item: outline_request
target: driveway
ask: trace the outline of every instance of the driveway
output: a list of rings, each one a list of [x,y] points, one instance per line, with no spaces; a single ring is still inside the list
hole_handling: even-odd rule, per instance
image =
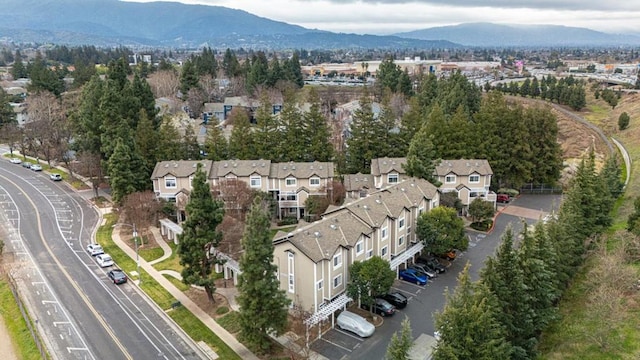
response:
[[[496,217],[493,230],[488,235],[470,230],[466,232],[471,241],[468,251],[459,253],[458,258],[452,262],[446,272],[423,287],[399,280],[394,283],[393,290],[402,291],[409,299],[408,306],[391,317],[385,318],[384,322],[369,339],[361,339],[354,335],[334,329],[324,334],[321,340],[316,340],[312,346],[313,350],[330,359],[378,359],[383,358],[390,339],[393,333],[401,329],[401,322],[406,316],[410,319],[414,339],[427,335],[432,335],[434,331],[434,314],[443,309],[446,301],[444,294],[448,290],[453,290],[457,285],[457,276],[467,263],[471,264],[470,275],[473,280],[477,280],[486,259],[494,254],[500,242],[501,236],[510,225],[516,235],[522,230],[524,223],[531,225],[536,223],[546,214],[556,211],[560,204],[561,195],[522,195],[504,206],[499,206],[500,213]]]

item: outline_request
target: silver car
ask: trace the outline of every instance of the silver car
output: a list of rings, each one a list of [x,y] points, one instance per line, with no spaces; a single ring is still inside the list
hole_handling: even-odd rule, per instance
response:
[[[366,319],[354,313],[347,311],[342,311],[338,316],[336,324],[340,329],[346,330],[354,333],[361,337],[368,337],[372,335],[375,330],[375,326],[367,321]]]

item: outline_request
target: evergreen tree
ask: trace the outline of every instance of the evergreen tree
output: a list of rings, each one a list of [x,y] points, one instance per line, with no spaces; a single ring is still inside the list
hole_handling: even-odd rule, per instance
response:
[[[185,99],[190,89],[197,87],[199,82],[199,78],[197,72],[196,67],[192,59],[186,59],[183,64],[180,79],[180,90],[183,96],[183,99]]]
[[[19,50],[16,50],[16,52],[14,58],[14,62],[13,64],[10,72],[14,79],[27,78],[28,74],[27,69],[22,60],[22,56]]]
[[[181,160],[183,154],[181,142],[181,136],[169,117],[165,117],[161,123],[159,135],[158,159],[169,160]]]
[[[116,85],[118,90],[122,90],[128,82],[127,76],[132,73],[127,60],[123,57],[119,58],[120,59],[110,61],[108,65],[107,76],[106,74],[107,79],[111,80]]]
[[[268,61],[264,52],[259,50],[251,59],[251,66],[250,71],[247,75],[246,82],[247,89],[250,93],[256,90],[257,87],[266,84],[268,79],[269,71],[269,66]]]
[[[537,78],[535,77],[533,77],[533,79],[531,83],[531,91],[530,89],[531,96],[535,98],[540,97],[541,94],[540,85]]]
[[[634,201],[634,212],[629,215],[627,223],[627,230],[635,235],[640,236],[640,197],[637,197]]]
[[[392,108],[391,107],[389,98],[391,94],[386,94],[382,101],[378,122],[381,129],[381,134],[382,136],[379,140],[379,148],[378,157],[402,157],[407,153],[400,152],[398,151],[401,141],[396,122],[396,117]]]
[[[284,79],[284,72],[281,66],[276,54],[274,54],[272,59],[269,65],[269,69],[267,79],[266,85],[269,87],[274,87],[278,81]]]
[[[278,158],[280,162],[297,161],[304,161],[308,158],[307,151],[307,147],[310,141],[310,133],[314,131],[308,127],[306,115],[301,113],[299,108],[293,91],[286,91],[284,95],[284,102],[282,111],[280,113],[280,122],[283,129],[282,139],[279,143]]]
[[[234,111],[234,109],[230,118],[232,122],[233,126],[229,140],[228,150],[229,148],[229,157],[232,159],[237,159],[241,160],[254,159],[256,153],[253,129],[249,121],[248,114],[243,110]]]
[[[180,258],[180,263],[183,267],[181,273],[184,283],[188,285],[196,285],[204,287],[205,291],[210,302],[214,302],[215,282],[215,277],[212,271],[214,265],[223,263],[214,254],[222,238],[222,233],[216,229],[222,221],[224,214],[223,202],[213,199],[207,177],[200,163],[198,167],[192,181],[192,188],[186,208],[187,219],[183,224],[183,233],[178,235],[179,242],[177,252]]]
[[[619,130],[624,130],[628,128],[630,122],[630,118],[627,112],[622,112],[624,113],[621,113],[618,119],[618,126]]]
[[[402,322],[402,327],[400,331],[396,332],[392,335],[391,339],[387,348],[386,356],[386,360],[410,360],[410,355],[409,353],[414,343],[412,336],[412,333],[409,319],[405,315],[405,318]]]
[[[558,129],[556,116],[547,108],[534,107],[524,110],[522,122],[523,121],[528,130],[527,141],[530,145],[530,158],[521,159],[532,164],[530,179],[525,180],[536,183],[555,184],[560,177],[561,171],[563,167],[562,152],[561,146],[558,142]]]
[[[304,85],[304,81],[299,60],[299,55],[298,51],[295,51],[290,59],[284,62],[283,68],[285,79],[295,84],[298,88],[302,88]]]
[[[222,68],[224,73],[228,78],[232,78],[237,77],[241,75],[241,66],[235,54],[231,49],[227,48],[224,55],[223,60]]]
[[[407,175],[407,176],[421,178],[426,180],[438,187],[441,185],[436,176],[435,176],[436,156],[431,136],[427,132],[427,127],[425,124],[414,137],[411,142],[407,155],[407,159],[406,164],[402,164],[402,166]]]
[[[475,131],[473,125],[463,107],[460,105],[456,111],[448,122],[446,128],[449,132],[442,134],[442,138],[434,138],[434,142],[436,156],[443,159],[463,159],[476,158],[476,151],[479,140]],[[447,143],[444,147],[443,138]]]
[[[283,290],[279,289],[279,280],[276,276],[277,268],[273,263],[273,243],[269,235],[270,223],[269,211],[267,206],[260,197],[256,197],[248,215],[244,234],[242,238],[242,245],[244,252],[240,260],[240,267],[243,273],[239,275],[238,294],[237,300],[240,306],[240,335],[242,339],[259,353],[268,352],[272,343],[269,334],[274,333],[279,336],[286,329],[288,312],[287,307],[290,302]]]
[[[123,117],[123,111],[129,111],[129,108],[123,110],[122,103],[123,98],[122,92],[117,82],[111,80],[107,80],[104,93],[100,100],[98,117],[100,117],[101,147],[101,151],[104,155],[104,159],[110,159],[118,140],[130,139],[132,136],[132,131],[126,118]]]
[[[604,183],[605,187],[608,191],[608,193],[613,201],[617,199],[622,195],[624,187],[624,183],[621,178],[621,169],[615,156],[609,156],[606,160],[599,174],[600,179]]]
[[[510,342],[514,351],[512,359],[529,359],[536,343],[533,311],[530,306],[532,295],[528,293],[525,285],[523,269],[519,266],[517,253],[513,246],[513,233],[509,227],[502,236],[502,243],[496,252],[495,256],[488,259],[481,273],[481,280],[496,297],[499,309],[496,317],[506,330],[506,340]]]
[[[0,88],[0,130],[7,124],[16,123],[16,115],[12,108],[10,104],[10,97],[4,89]]]
[[[307,158],[304,161],[314,161],[327,162],[332,161],[334,154],[334,149],[331,140],[331,132],[327,120],[321,111],[321,106],[320,99],[314,88],[311,88],[309,94],[309,102],[311,105],[310,109],[303,114],[307,136],[304,137],[308,139],[306,149]]]
[[[506,334],[505,328],[498,320],[500,309],[497,299],[483,283],[472,283],[469,276],[469,265],[468,263],[458,277],[458,284],[453,294],[446,293],[446,304],[442,312],[435,314],[435,324],[439,337],[433,353],[433,360],[473,359],[478,360],[511,360],[512,348],[509,342],[505,340]]]
[[[409,111],[405,112],[402,117],[400,123],[399,134],[400,142],[397,151],[404,157],[408,151],[410,143],[414,136],[422,127],[424,123],[422,109],[418,101],[418,97],[417,96],[410,98]]]
[[[208,128],[206,137],[205,142],[205,150],[207,153],[207,159],[215,161],[225,160],[229,158],[228,151],[228,142],[224,136],[222,131],[219,126],[213,125]]]
[[[347,169],[349,173],[370,173],[371,159],[378,157],[380,148],[378,139],[382,137],[381,128],[377,122],[372,109],[372,105],[367,93],[361,97],[359,109],[355,110],[350,128],[351,134],[347,141],[348,150],[347,155]]]
[[[141,108],[140,120],[136,129],[135,136],[135,147],[140,155],[144,160],[146,169],[153,169],[159,159],[158,157],[159,135],[158,131],[153,126],[152,122],[146,114],[145,110]]]
[[[276,117],[273,114],[272,104],[266,92],[263,92],[260,101],[260,105],[257,110],[255,118],[257,123],[254,129],[253,138],[255,142],[255,152],[254,157],[261,159],[274,159],[278,158],[278,149],[277,145],[281,138],[281,133],[279,124]]]
[[[192,125],[188,124],[185,128],[184,134],[181,142],[182,154],[181,158],[189,160],[199,160],[201,157],[200,148],[195,131]]]
[[[105,82],[101,80],[98,76],[94,76],[83,88],[78,107],[71,115],[71,121],[74,132],[74,148],[78,151],[83,152],[87,152],[92,154],[101,155],[102,143],[101,132],[102,122],[102,116],[100,116],[100,103],[105,91]]]
[[[137,191],[141,191],[148,187],[148,180],[150,173],[145,167],[144,162],[129,144],[133,143],[122,139],[118,139],[112,155],[108,160],[108,173],[112,199],[117,204],[128,195]]]

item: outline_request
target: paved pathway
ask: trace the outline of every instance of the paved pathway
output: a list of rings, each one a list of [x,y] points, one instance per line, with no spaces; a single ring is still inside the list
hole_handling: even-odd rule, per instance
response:
[[[172,254],[172,249],[167,243],[162,236],[159,229],[156,227],[148,227],[154,237],[157,244],[163,249],[164,253],[160,258],[150,261],[149,262],[150,265],[154,265],[169,258]]]

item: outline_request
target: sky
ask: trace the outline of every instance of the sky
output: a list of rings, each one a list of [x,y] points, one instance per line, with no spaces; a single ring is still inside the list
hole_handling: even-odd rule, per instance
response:
[[[180,3],[220,6],[243,10],[258,16],[314,29],[348,33],[384,35],[433,27],[475,22],[488,22],[506,24],[549,24],[582,27],[610,33],[631,33],[640,34],[640,0],[389,0],[171,0]],[[147,2],[159,0],[128,0],[126,1]]]

